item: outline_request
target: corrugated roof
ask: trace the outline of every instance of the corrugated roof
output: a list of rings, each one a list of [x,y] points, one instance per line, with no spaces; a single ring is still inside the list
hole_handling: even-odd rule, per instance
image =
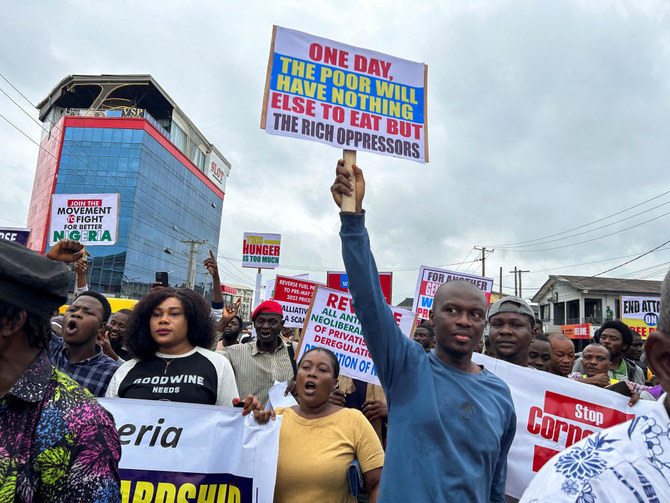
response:
[[[660,295],[661,289],[662,281],[614,278],[583,276],[550,275],[549,278],[558,281],[564,282],[579,290],[584,290],[604,292],[625,293],[635,293]]]

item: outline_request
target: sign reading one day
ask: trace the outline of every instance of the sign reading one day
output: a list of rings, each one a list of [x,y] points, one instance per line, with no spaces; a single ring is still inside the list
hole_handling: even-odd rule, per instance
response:
[[[303,327],[313,292],[319,283],[281,276],[277,276],[274,287],[274,300],[278,302],[282,307],[285,327],[298,328]]]
[[[249,233],[244,233],[243,240],[243,252],[242,267],[275,269],[279,266],[280,248],[281,234],[275,234]]]
[[[352,299],[350,294],[318,285],[312,297],[312,302],[305,322],[296,360],[300,358],[305,351],[313,347],[325,347],[333,351],[337,356],[340,366],[340,373],[346,376],[378,385],[380,384],[375,367],[364,340],[360,323],[353,310]],[[413,313],[402,308],[390,307],[402,333],[408,336],[411,332],[415,317]]]
[[[644,339],[656,329],[658,321],[660,309],[660,297],[639,297],[621,296],[621,320],[633,330],[637,331]]]
[[[100,399],[100,404],[113,414],[122,447],[122,454],[119,466],[122,502],[169,503],[192,501],[214,501],[224,503],[251,503],[273,501],[281,417],[264,425],[258,425],[251,416],[243,417],[240,409],[174,402],[121,399]]]
[[[346,272],[342,271],[327,271],[327,285],[328,287],[336,290],[348,292],[348,278]],[[392,272],[379,272],[379,279],[382,292],[389,306],[392,302]]]
[[[426,87],[427,65],[352,46],[293,30],[275,26],[269,60],[261,124],[267,133],[317,141],[336,147],[399,157],[419,162],[428,162],[426,119]]]
[[[646,413],[657,404],[653,401],[640,400],[633,408],[627,405],[629,398],[611,391],[548,373],[523,367],[475,353],[472,358],[474,362],[480,364],[506,382],[511,392],[517,419],[516,434],[507,458],[507,473],[506,494],[519,498],[537,471],[556,454],[589,435]]]
[[[61,239],[72,239],[88,245],[112,245],[116,243],[119,205],[119,194],[52,194],[51,222],[49,238],[49,244],[53,245]]]
[[[4,227],[0,227],[0,239],[2,239],[18,243],[24,246],[27,246],[31,231],[31,228],[20,228]]]
[[[493,279],[436,268],[421,266],[419,272],[412,310],[417,314],[418,318],[423,319],[429,319],[429,312],[432,307],[434,295],[438,287],[444,283],[455,280],[464,280],[472,283],[483,291],[489,303],[493,286]]]

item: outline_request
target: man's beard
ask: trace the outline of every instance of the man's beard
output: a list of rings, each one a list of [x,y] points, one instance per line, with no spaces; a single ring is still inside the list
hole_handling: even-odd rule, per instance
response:
[[[237,340],[239,333],[239,331],[235,331],[237,332],[232,332],[228,333],[224,332],[223,335],[222,339],[229,341]]]

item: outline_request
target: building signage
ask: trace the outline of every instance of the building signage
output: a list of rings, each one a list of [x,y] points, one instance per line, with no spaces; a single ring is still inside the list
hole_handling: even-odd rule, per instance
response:
[[[660,297],[639,297],[621,296],[621,303],[620,310],[621,320],[633,330],[637,331],[644,339],[652,332],[656,329],[658,321],[660,309]]]
[[[205,168],[205,175],[223,192],[225,192],[227,178],[230,172],[230,168],[229,164],[212,150],[208,155]]]
[[[0,239],[16,242],[26,247],[30,236],[31,230],[30,228],[20,228],[4,227],[0,227]]]
[[[243,250],[242,267],[273,269],[279,267],[280,248],[281,234],[244,233],[243,240]]]
[[[484,277],[424,266],[420,267],[413,305],[413,310],[420,319],[428,319],[430,310],[432,307],[434,294],[438,287],[444,283],[455,280],[464,280],[472,283],[483,291],[488,303],[490,301],[493,285],[493,279]]]
[[[417,63],[277,26],[274,28],[268,68],[261,124],[267,133],[316,141],[343,149],[363,151],[403,158],[423,163],[428,161],[426,126],[426,91],[427,65]]]
[[[584,324],[579,324],[561,325],[561,331],[567,336],[572,339],[591,339],[591,323],[582,323]]]
[[[52,194],[52,200],[50,229],[49,238],[49,245],[52,246],[61,239],[72,239],[87,245],[112,245],[116,244],[117,234],[119,199],[119,193],[114,194]]]

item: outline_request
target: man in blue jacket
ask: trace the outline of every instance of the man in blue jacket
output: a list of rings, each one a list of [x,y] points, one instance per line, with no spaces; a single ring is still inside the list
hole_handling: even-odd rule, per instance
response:
[[[471,361],[473,349],[481,339],[486,322],[487,301],[480,289],[465,281],[454,281],[440,286],[435,294],[431,318],[435,331],[435,348],[429,353],[402,334],[381,292],[376,265],[370,250],[369,238],[364,224],[365,214],[362,208],[365,184],[361,170],[353,166],[353,178],[339,160],[331,192],[337,205],[341,207],[343,195],[351,196],[355,185],[355,212],[341,214],[341,230],[342,250],[355,312],[361,323],[365,339],[387,397],[389,414],[386,457],[380,485],[379,500],[386,502],[504,502],[507,454],[515,433],[516,418],[509,390],[503,381]]]

